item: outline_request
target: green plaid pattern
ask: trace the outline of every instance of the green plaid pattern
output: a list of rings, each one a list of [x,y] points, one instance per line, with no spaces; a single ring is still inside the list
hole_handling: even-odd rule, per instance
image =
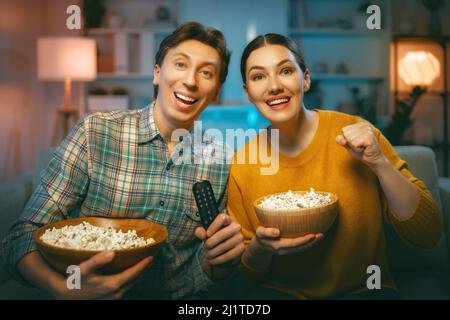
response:
[[[166,226],[169,233],[168,241],[152,263],[138,286],[152,297],[176,299],[190,297],[208,288],[210,281],[200,268],[200,259],[205,253],[201,241],[194,236],[194,229],[201,224],[192,191],[192,185],[197,181],[206,179],[211,182],[222,212],[226,206],[226,189],[229,167],[222,144],[205,139],[200,155],[206,161],[202,164],[179,163],[170,156],[167,144],[156,127],[152,114],[154,103],[144,109],[91,114],[78,122],[58,148],[48,166],[41,174],[41,180],[18,221],[12,226],[9,234],[2,242],[2,257],[13,272],[20,258],[37,248],[32,240],[34,231],[39,227],[52,222],[77,216],[121,217],[146,219]],[[181,156],[186,144],[192,141],[193,129],[179,141],[172,155]]]

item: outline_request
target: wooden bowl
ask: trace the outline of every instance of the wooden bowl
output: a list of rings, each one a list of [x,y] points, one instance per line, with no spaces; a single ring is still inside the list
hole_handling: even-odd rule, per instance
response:
[[[331,227],[335,220],[338,213],[338,198],[335,194],[316,191],[318,193],[331,195],[332,201],[325,206],[310,208],[303,208],[276,210],[261,208],[259,205],[263,199],[269,196],[277,195],[283,193],[278,193],[265,196],[259,198],[254,201],[254,206],[258,219],[263,227],[277,227],[280,231],[280,236],[287,238],[294,238],[313,233],[314,234],[320,233],[324,234]],[[302,195],[308,191],[295,191],[293,192]]]
[[[84,250],[64,248],[45,243],[40,238],[45,231],[54,227],[59,229],[67,225],[77,225],[85,221],[96,226],[107,227],[111,227],[117,230],[121,229],[124,232],[131,230],[136,230],[137,235],[146,239],[153,238],[156,242],[141,247],[121,250],[116,250],[113,261],[100,270],[105,273],[118,273],[134,265],[141,260],[149,256],[155,256],[161,248],[168,235],[167,229],[162,225],[143,219],[102,218],[96,217],[86,217],[82,218],[69,219],[46,225],[38,229],[35,233],[34,240],[41,254],[47,261],[52,266],[57,270],[65,274],[69,265],[78,265],[101,251],[102,250]]]

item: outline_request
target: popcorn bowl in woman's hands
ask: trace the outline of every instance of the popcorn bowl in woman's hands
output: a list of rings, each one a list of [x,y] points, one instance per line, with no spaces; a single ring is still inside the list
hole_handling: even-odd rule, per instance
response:
[[[260,223],[263,227],[272,227],[280,229],[280,237],[293,238],[303,236],[307,234],[316,234],[320,233],[325,234],[333,224],[338,214],[338,197],[334,194],[326,192],[317,192],[312,189],[309,191],[291,191],[263,196],[254,201],[254,207]]]

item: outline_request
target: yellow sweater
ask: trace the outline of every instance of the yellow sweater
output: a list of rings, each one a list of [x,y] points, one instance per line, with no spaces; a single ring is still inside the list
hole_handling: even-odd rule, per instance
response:
[[[317,190],[335,193],[339,198],[339,214],[334,225],[325,235],[325,239],[312,248],[297,254],[282,256],[274,256],[269,272],[263,275],[258,273],[245,264],[241,266],[245,272],[262,280],[266,286],[279,290],[299,298],[328,298],[365,290],[368,276],[367,267],[374,264],[380,266],[382,287],[396,288],[388,268],[383,227],[383,207],[388,222],[392,223],[396,231],[407,243],[422,247],[433,247],[440,238],[440,220],[439,209],[423,182],[414,177],[408,170],[406,162],[399,158],[395,150],[381,133],[376,129],[375,132],[383,152],[395,167],[420,190],[420,201],[413,216],[407,220],[400,222],[389,211],[377,178],[368,167],[354,158],[347,150],[336,143],[335,139],[343,127],[363,120],[357,117],[337,112],[317,110],[319,117],[319,122],[316,134],[309,146],[296,157],[287,157],[280,154],[280,166],[276,175],[261,175],[260,170],[263,164],[233,164],[230,172],[229,185],[228,211],[232,218],[242,225],[246,245],[249,244],[259,223],[252,204],[257,198],[268,194],[293,190],[307,190],[311,187]],[[249,155],[250,144],[259,144],[257,135],[240,152],[245,152],[247,160]]]

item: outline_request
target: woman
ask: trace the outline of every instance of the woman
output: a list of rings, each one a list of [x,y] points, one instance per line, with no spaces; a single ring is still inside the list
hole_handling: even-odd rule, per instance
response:
[[[248,154],[254,145],[259,145],[263,139],[269,140],[271,130],[279,129],[279,146],[269,146],[269,152],[279,152],[279,171],[273,175],[260,175],[261,164],[233,164],[229,180],[228,212],[242,226],[246,247],[242,260],[242,267],[251,278],[259,279],[262,286],[254,290],[249,297],[262,298],[338,298],[367,291],[367,268],[372,265],[380,266],[383,292],[395,293],[395,286],[387,265],[382,211],[386,212],[385,217],[405,241],[413,245],[426,248],[434,246],[440,236],[440,219],[439,210],[426,186],[409,172],[406,165],[383,135],[369,123],[357,117],[333,111],[307,110],[303,103],[303,96],[311,84],[310,74],[305,64],[302,53],[293,41],[279,34],[267,34],[258,37],[247,45],[241,59],[241,72],[247,97],[270,122],[269,135],[260,135],[251,140],[240,152]],[[311,234],[293,239],[279,237],[279,229],[261,227],[251,204],[259,197],[273,193],[290,190],[307,190],[311,187],[317,190],[335,193],[339,198],[339,216],[333,227],[325,234]]]

